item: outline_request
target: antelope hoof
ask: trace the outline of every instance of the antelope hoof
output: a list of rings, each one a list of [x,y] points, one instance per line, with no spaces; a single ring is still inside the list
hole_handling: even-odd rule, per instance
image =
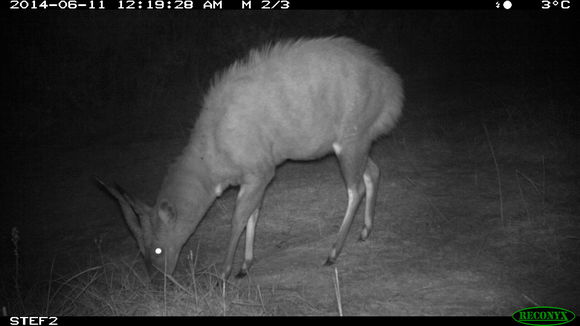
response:
[[[366,229],[368,228],[363,228],[363,230],[361,232],[359,239],[359,241],[366,241],[368,238],[370,234],[370,230]]]
[[[336,260],[336,258],[334,258],[328,257],[325,263],[324,262],[324,266],[330,266],[334,264]]]
[[[239,279],[243,278],[247,276],[247,271],[245,269],[241,269],[235,276],[235,278]]]

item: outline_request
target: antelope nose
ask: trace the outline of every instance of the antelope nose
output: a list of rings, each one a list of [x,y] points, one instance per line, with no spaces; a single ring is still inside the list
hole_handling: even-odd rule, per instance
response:
[[[160,271],[151,264],[146,264],[147,271],[149,276],[150,280],[152,283],[162,281],[163,279],[161,271]]]

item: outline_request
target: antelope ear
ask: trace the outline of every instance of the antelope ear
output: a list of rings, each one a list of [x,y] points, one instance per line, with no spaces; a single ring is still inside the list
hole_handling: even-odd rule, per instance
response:
[[[174,207],[166,200],[162,200],[159,206],[158,211],[158,215],[162,221],[166,224],[167,224],[174,221],[177,217],[177,213]]]
[[[144,233],[150,233],[150,224],[148,215],[144,215],[144,212],[150,211],[150,208],[145,204],[140,201],[134,199],[119,186],[111,187],[103,182],[99,178],[95,177],[95,179],[100,185],[102,187],[119,202],[126,222],[138,243],[141,253],[144,254]]]

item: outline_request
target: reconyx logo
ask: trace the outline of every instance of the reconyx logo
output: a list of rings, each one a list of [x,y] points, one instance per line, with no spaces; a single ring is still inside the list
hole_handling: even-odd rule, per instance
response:
[[[540,325],[544,326],[553,325],[562,325],[571,322],[575,317],[574,313],[566,309],[556,307],[541,306],[537,307],[533,307],[521,309],[513,313],[512,318],[519,323],[527,325],[534,325],[532,326]]]

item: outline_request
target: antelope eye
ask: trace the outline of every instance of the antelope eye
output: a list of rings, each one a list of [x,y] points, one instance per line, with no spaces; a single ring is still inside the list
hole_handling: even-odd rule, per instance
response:
[[[163,252],[162,248],[155,248],[154,252],[155,252],[156,255],[161,255]]]

